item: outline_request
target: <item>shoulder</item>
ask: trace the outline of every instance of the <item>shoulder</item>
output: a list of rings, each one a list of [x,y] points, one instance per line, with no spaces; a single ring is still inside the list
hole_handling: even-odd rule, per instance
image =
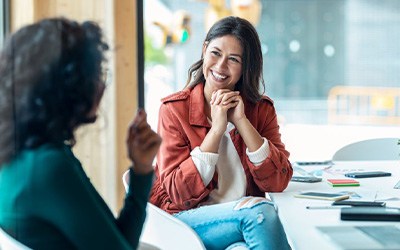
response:
[[[38,163],[50,163],[49,166],[60,163],[65,163],[65,162],[70,160],[73,155],[71,150],[68,146],[62,145],[45,144],[41,146],[36,149],[32,150],[33,159]]]
[[[254,104],[251,106],[260,108],[262,109],[275,107],[274,106],[274,101],[269,97],[265,95],[262,95],[260,99]]]
[[[180,101],[188,99],[188,98],[190,95],[190,89],[184,89],[184,90],[174,93],[165,97],[161,99],[161,102],[164,104],[170,102]]]
[[[70,147],[65,145],[54,145],[46,144],[36,149],[31,152],[28,152],[28,156],[31,160],[32,168],[38,170],[33,173],[37,177],[47,180],[55,178],[58,179],[62,175],[64,179],[71,175],[72,172],[79,168],[80,164],[73,154]]]
[[[269,97],[265,95],[262,95],[261,100],[260,98],[260,102],[264,102],[272,105],[274,104],[274,101]]]
[[[274,101],[269,97],[264,95],[253,105],[255,106],[251,106],[250,110],[259,110],[255,113],[261,114],[260,113],[264,114],[266,113],[275,112]]]

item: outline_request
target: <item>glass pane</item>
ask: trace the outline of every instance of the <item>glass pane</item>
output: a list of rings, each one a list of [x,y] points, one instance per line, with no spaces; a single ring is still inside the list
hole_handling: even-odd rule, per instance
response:
[[[264,58],[264,78],[266,86],[265,94],[274,100],[280,119],[282,138],[291,153],[291,160],[311,158],[329,159],[336,149],[350,142],[375,137],[400,137],[400,42],[400,0],[268,0],[230,1],[146,0],[145,5],[146,59],[145,76],[145,101],[152,127],[156,128],[160,98],[184,88],[187,78],[187,71],[191,64],[200,59],[202,44],[208,28],[215,16],[233,13],[252,19],[260,35]]]
[[[4,16],[5,18],[4,7],[4,1],[1,1],[0,4],[0,48],[3,47],[3,44],[5,36],[5,23]]]

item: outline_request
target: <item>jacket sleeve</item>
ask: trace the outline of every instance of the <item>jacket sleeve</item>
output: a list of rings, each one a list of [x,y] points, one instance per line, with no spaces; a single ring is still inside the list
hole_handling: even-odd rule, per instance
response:
[[[71,157],[51,153],[36,162],[39,164],[49,162],[51,163],[40,173],[36,173],[32,181],[36,197],[32,197],[35,203],[34,209],[37,217],[42,219],[58,229],[77,249],[136,249],[138,245],[140,235],[145,217],[145,209],[152,180],[152,174],[140,176],[131,174],[131,188],[125,200],[125,204],[118,219],[115,218],[109,208],[90,182],[77,160]]]
[[[257,124],[253,124],[259,132],[261,136],[268,140],[270,153],[269,155],[262,164],[255,166],[246,156],[246,163],[249,167],[255,183],[262,192],[281,192],[286,188],[291,178],[293,171],[289,158],[289,154],[281,140],[281,136],[278,123],[277,116],[274,106],[268,102],[263,102],[258,108]]]
[[[179,209],[184,210],[194,207],[198,204],[210,193],[210,189],[205,186],[200,174],[190,154],[193,148],[197,146],[192,144],[197,142],[190,141],[184,130],[190,130],[191,126],[188,121],[182,119],[182,115],[177,115],[174,110],[168,106],[174,103],[163,103],[160,108],[158,126],[158,133],[163,139],[157,159],[158,168],[160,180],[164,189],[168,195],[171,203]]]

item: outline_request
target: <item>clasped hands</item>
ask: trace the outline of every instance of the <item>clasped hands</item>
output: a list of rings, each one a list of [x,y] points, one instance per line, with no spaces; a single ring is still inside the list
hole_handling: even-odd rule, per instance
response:
[[[241,119],[246,118],[244,111],[244,104],[241,96],[239,91],[234,91],[227,89],[220,89],[213,92],[211,98],[210,103],[211,111],[212,127],[213,129],[222,133],[225,132],[228,121],[232,123],[236,126]]]

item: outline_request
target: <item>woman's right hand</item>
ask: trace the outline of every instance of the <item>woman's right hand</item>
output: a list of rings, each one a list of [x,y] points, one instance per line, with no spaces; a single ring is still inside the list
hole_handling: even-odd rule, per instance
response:
[[[239,95],[239,91],[234,91],[227,89],[220,89],[213,92],[211,98],[210,104],[211,110],[212,128],[216,132],[221,134],[225,132],[228,121],[228,117],[227,116],[228,110],[237,106],[238,103],[235,98]]]
[[[142,174],[146,174],[154,170],[152,164],[160,146],[162,140],[159,135],[152,130],[150,126],[147,122],[147,114],[143,109],[139,109],[138,113],[129,126],[127,139],[126,141],[128,153],[128,156],[134,164],[133,170],[134,168],[135,173]]]

